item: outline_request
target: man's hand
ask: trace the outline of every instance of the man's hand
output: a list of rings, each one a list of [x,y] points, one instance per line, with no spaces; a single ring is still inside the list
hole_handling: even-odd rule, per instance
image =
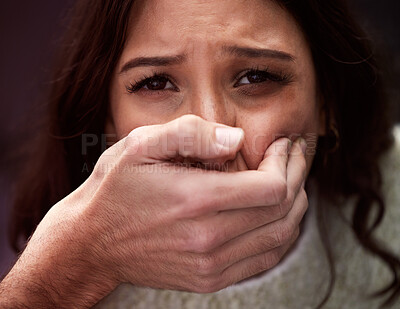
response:
[[[235,158],[243,143],[243,132],[239,129],[208,122],[194,115],[187,115],[165,124],[138,128],[102,154],[92,174],[84,184],[52,208],[41,222],[20,259],[1,285],[0,304],[35,306],[39,304],[45,306],[47,300],[58,307],[90,307],[111,291],[121,282],[128,282],[138,286],[189,291],[203,293],[214,292],[275,266],[298,236],[300,222],[307,208],[307,198],[303,188],[306,168],[304,156],[305,142],[300,140],[292,144],[289,139],[283,138],[271,143],[258,169],[228,173],[185,166],[178,162],[185,162],[188,158],[208,166],[222,165]]]

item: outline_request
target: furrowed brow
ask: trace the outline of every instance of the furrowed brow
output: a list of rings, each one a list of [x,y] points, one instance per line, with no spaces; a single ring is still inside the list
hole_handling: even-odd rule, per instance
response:
[[[236,56],[240,57],[253,58],[272,58],[281,60],[294,62],[296,58],[292,55],[283,51],[268,49],[253,48],[236,46],[223,46],[223,50],[227,53]]]
[[[122,67],[120,74],[124,73],[135,67],[157,66],[166,66],[178,64],[183,62],[186,58],[184,55],[174,55],[176,56],[154,57],[138,57],[130,60],[125,63]]]

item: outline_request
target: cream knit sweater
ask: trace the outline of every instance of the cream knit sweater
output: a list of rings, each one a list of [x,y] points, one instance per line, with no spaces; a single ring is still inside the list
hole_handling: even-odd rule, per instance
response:
[[[310,206],[305,218],[305,226],[294,250],[277,266],[260,277],[227,288],[215,293],[203,294],[135,287],[127,284],[119,286],[116,290],[98,304],[95,308],[123,308],[146,309],[158,308],[163,309],[172,308],[177,309],[181,308],[194,309],[244,308],[248,309],[267,308],[278,309],[282,308],[297,309],[315,308],[324,296],[327,289],[329,278],[328,264],[323,249],[316,223],[315,206],[316,201],[310,195]],[[355,309],[360,308],[364,309],[377,308],[383,300],[369,299],[365,296],[391,281],[391,274],[385,265],[378,259],[372,256],[362,249],[355,238],[347,222],[351,216],[353,205],[351,198],[347,203],[344,214],[340,214],[336,208],[329,208],[329,227],[331,243],[334,248],[334,256],[336,263],[337,280],[328,303],[322,308],[343,309],[348,308]],[[384,182],[384,191],[387,209],[383,222],[378,229],[377,236],[391,248],[396,254],[400,254],[400,126],[393,131],[396,138],[395,146],[382,159],[381,165],[383,170]],[[399,300],[392,308],[400,308]]]

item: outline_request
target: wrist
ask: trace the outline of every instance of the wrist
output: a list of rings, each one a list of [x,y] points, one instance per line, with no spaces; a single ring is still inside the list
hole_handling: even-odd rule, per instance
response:
[[[91,244],[92,238],[85,230],[85,223],[78,207],[75,209],[70,205],[62,203],[54,206],[42,221],[33,235],[26,248],[13,268],[0,285],[0,302],[5,308],[9,307],[22,308],[26,307],[61,308],[84,308],[91,307],[114,289],[117,285],[116,281],[108,275],[107,270],[99,262],[102,258],[96,255]]]

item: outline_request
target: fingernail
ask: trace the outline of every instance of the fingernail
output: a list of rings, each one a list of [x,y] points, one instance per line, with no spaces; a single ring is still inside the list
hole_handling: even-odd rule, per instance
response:
[[[304,155],[306,154],[307,144],[304,138],[299,138],[299,143],[302,151]]]
[[[240,128],[233,128],[217,127],[215,131],[216,137],[216,142],[224,147],[228,147],[230,148],[234,147],[238,145],[242,139],[244,135],[244,131]]]

